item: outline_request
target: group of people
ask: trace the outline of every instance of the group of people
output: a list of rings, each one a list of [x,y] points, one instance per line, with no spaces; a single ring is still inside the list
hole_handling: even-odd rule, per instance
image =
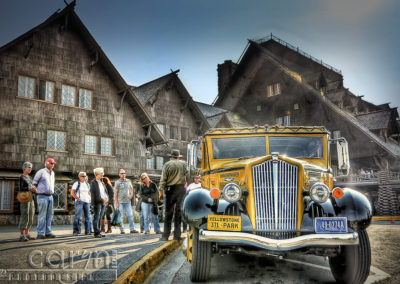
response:
[[[86,172],[79,172],[78,176],[79,180],[72,184],[71,195],[74,199],[75,211],[73,226],[73,235],[79,235],[81,231],[81,216],[85,217],[84,235],[90,235],[93,229],[95,239],[106,236],[102,233],[112,233],[111,220],[114,212],[118,209],[123,215],[124,211],[128,218],[130,234],[140,233],[135,229],[131,201],[138,198],[138,205],[141,216],[141,226],[140,231],[146,234],[150,234],[150,221],[154,226],[155,234],[162,234],[160,240],[167,241],[171,233],[172,218],[174,218],[174,233],[173,237],[176,241],[181,239],[181,206],[186,192],[201,187],[200,176],[195,176],[194,183],[186,187],[186,181],[187,171],[185,162],[179,159],[181,156],[179,150],[171,150],[171,160],[163,166],[159,190],[155,183],[151,181],[147,173],[142,173],[140,177],[140,183],[135,193],[132,183],[126,176],[125,168],[119,170],[119,178],[113,186],[109,178],[105,177],[103,168],[95,168],[93,171],[95,178],[90,184]],[[53,198],[55,183],[54,167],[57,163],[52,157],[45,160],[45,167],[37,172],[32,180],[30,174],[33,165],[29,162],[23,163],[23,173],[20,177],[19,192],[36,193],[38,209],[37,239],[56,238],[51,229],[51,224],[53,217]],[[28,233],[32,225],[35,211],[34,201],[32,197],[29,201],[20,202],[20,208],[21,214],[19,226],[21,234],[20,241],[26,241],[36,239]],[[164,232],[161,231],[158,219],[158,201],[164,202],[165,209]],[[123,222],[121,222],[120,233],[125,234]],[[93,219],[90,211],[91,205],[93,209]],[[183,230],[186,231],[186,223]],[[107,231],[104,225],[108,226]]]

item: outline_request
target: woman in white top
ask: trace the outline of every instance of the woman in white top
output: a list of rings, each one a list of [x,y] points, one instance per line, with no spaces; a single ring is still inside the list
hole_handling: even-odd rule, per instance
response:
[[[75,214],[73,226],[73,235],[76,236],[81,233],[81,224],[80,220],[83,213],[84,214],[85,220],[85,235],[90,235],[91,228],[90,207],[91,199],[90,186],[87,180],[87,176],[86,172],[81,172],[78,174],[79,180],[74,183],[71,190],[71,194],[75,200]]]

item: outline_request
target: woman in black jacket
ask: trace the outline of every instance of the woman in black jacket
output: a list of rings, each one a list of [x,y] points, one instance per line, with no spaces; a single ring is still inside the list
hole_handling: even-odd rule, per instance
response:
[[[160,225],[159,225],[157,208],[158,198],[158,189],[155,183],[152,182],[146,173],[142,173],[141,178],[141,185],[139,190],[139,194],[141,199],[141,209],[143,214],[144,220],[144,226],[145,234],[150,234],[149,221],[150,216],[153,221],[155,233],[157,234],[161,234]]]
[[[102,179],[104,175],[104,168],[95,168],[94,171],[95,178],[91,184],[91,200],[94,207],[94,216],[93,220],[94,238],[100,238],[106,235],[101,235],[100,226],[100,221],[101,217],[104,213],[105,206],[109,205],[108,204],[109,198],[107,192],[106,186],[103,182]]]
[[[103,182],[106,186],[107,193],[109,198],[108,203],[108,204],[105,208],[104,213],[101,218],[101,232],[112,233],[111,222],[111,218],[114,211],[114,190],[111,182],[109,178],[104,176],[103,181]],[[107,224],[107,231],[105,231],[105,224]]]

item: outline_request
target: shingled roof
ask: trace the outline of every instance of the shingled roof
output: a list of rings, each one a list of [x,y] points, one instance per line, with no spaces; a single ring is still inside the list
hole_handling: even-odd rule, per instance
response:
[[[126,100],[145,129],[151,135],[146,137],[146,147],[165,143],[165,139],[157,127],[155,127],[155,123],[151,117],[146,111],[138,99],[133,93],[129,85],[125,81],[118,71],[114,66],[91,34],[75,12],[74,8],[77,1],[73,1],[62,10],[54,12],[47,20],[0,48],[0,54],[19,42],[29,39],[31,36],[57,21],[65,23],[77,33],[88,48],[89,52],[94,54],[97,60],[97,64],[101,65],[112,81],[120,92],[121,100]]]
[[[178,93],[181,97],[182,102],[187,105],[187,106],[197,121],[199,125],[201,131],[204,132],[210,128],[210,125],[205,117],[179,78],[177,74],[179,71],[179,69],[168,74],[153,80],[137,87],[131,86],[131,89],[140,102],[144,105],[149,102],[151,103],[153,99],[155,100],[157,96],[164,87],[173,86],[176,88]]]
[[[339,118],[344,119],[368,137],[367,139],[373,141],[382,149],[392,156],[396,157],[400,157],[400,147],[385,142],[372,132],[354,116],[341,109],[328,99],[324,97],[315,89],[306,82],[304,80],[301,74],[300,74],[284,64],[280,58],[272,52],[255,41],[249,40],[249,43],[237,68],[231,79],[226,87],[216,99],[214,104],[218,106],[234,109],[238,104],[245,91],[249,86],[252,79],[265,60],[274,65],[300,86],[309,92],[316,99],[322,101],[325,106]],[[229,101],[225,98],[228,93],[230,94]],[[261,56],[261,59],[255,59],[255,56]]]
[[[381,110],[383,111],[379,111],[363,114],[357,115],[356,118],[365,126],[369,129],[372,130],[386,129],[387,128],[390,121],[391,114],[391,110]]]
[[[196,102],[199,108],[207,119],[211,127],[213,128],[217,126],[219,122],[221,122],[224,118],[229,124],[228,128],[229,127],[245,127],[250,126],[250,124],[238,115],[230,111],[207,104],[200,102]]]

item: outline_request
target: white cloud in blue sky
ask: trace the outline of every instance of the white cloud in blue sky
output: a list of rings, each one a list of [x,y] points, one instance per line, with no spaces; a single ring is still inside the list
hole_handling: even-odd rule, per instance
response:
[[[288,0],[274,1],[254,0],[250,1],[232,0],[172,0],[166,1],[156,0],[140,1],[78,0],[75,10],[81,19],[128,83],[135,85],[139,85],[169,73],[171,69],[181,69],[179,76],[193,97],[202,102],[211,103],[217,95],[217,65],[228,59],[237,60],[247,44],[247,39],[262,38],[271,33],[317,58],[342,71],[345,85],[356,95],[364,95],[364,99],[376,104],[391,102],[391,107],[400,106],[399,82],[400,74],[400,36],[398,31],[399,23],[400,0],[314,0],[292,1]],[[56,10],[65,6],[63,0],[6,0],[2,2],[0,13],[0,45],[3,45],[42,22]]]

